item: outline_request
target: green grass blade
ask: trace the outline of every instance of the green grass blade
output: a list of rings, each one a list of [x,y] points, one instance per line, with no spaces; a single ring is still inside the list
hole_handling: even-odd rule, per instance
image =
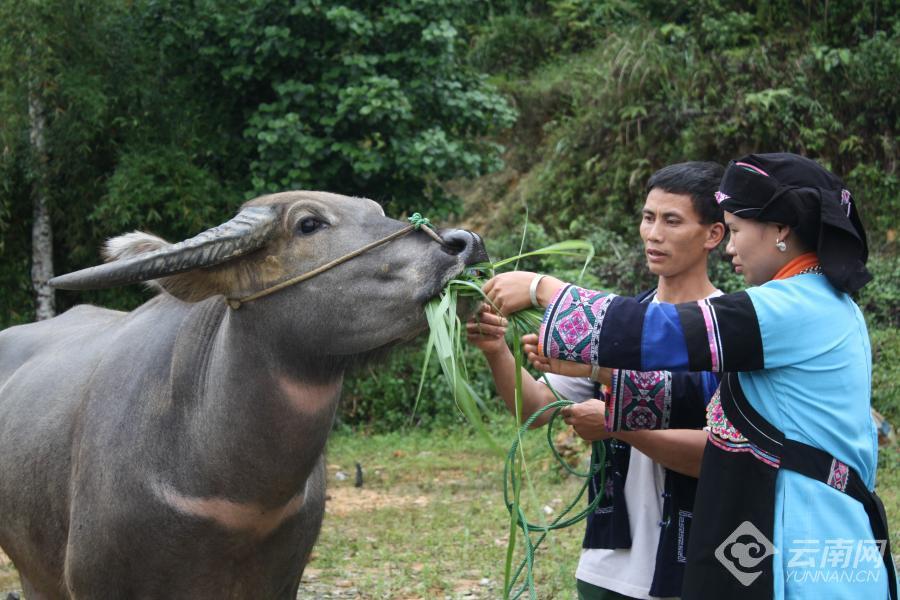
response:
[[[560,255],[567,256],[587,256],[587,262],[594,257],[594,249],[592,244],[585,240],[569,240],[550,245],[537,250],[531,251],[501,260],[493,263],[494,269],[517,261],[522,258],[534,256]]]
[[[431,329],[429,335],[426,345],[424,358],[421,369],[420,379],[413,407],[408,425],[411,425],[419,403],[428,372],[432,352],[434,345],[434,333]]]
[[[522,232],[520,243],[519,252],[517,256],[521,256],[523,252],[527,235],[527,229],[529,217],[528,207],[525,203],[525,215]],[[519,260],[517,259],[514,266],[513,270],[518,270]]]

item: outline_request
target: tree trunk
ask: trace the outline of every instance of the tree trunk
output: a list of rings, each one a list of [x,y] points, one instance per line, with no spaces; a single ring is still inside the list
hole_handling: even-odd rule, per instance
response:
[[[43,102],[33,84],[29,94],[30,139],[33,153],[36,174],[32,183],[33,211],[32,246],[32,282],[35,293],[35,316],[37,321],[55,316],[55,293],[48,283],[49,279],[53,277],[52,230],[48,204],[46,179],[47,159],[45,141],[45,133],[46,123]]]

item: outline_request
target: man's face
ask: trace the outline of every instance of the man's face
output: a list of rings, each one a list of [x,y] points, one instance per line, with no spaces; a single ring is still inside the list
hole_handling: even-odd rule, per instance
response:
[[[702,224],[689,195],[675,194],[655,188],[648,193],[642,212],[640,231],[649,270],[657,276],[673,277],[701,265],[705,270],[707,254],[721,241],[725,231],[721,224]]]

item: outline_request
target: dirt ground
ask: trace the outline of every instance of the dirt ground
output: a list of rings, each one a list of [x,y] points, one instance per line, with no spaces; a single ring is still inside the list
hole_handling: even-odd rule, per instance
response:
[[[412,497],[392,494],[365,488],[337,487],[329,489],[326,502],[326,514],[336,516],[345,516],[351,512],[376,510],[385,507],[401,508],[405,506],[412,506],[423,507],[428,505],[429,499],[425,496]]]

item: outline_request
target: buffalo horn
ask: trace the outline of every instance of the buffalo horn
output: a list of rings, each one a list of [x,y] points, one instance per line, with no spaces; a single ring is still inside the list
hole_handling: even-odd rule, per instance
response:
[[[101,289],[150,280],[198,268],[216,265],[253,251],[263,246],[273,235],[278,225],[277,214],[271,207],[246,207],[229,221],[181,242],[156,250],[52,278],[49,282],[52,287],[71,290]]]

